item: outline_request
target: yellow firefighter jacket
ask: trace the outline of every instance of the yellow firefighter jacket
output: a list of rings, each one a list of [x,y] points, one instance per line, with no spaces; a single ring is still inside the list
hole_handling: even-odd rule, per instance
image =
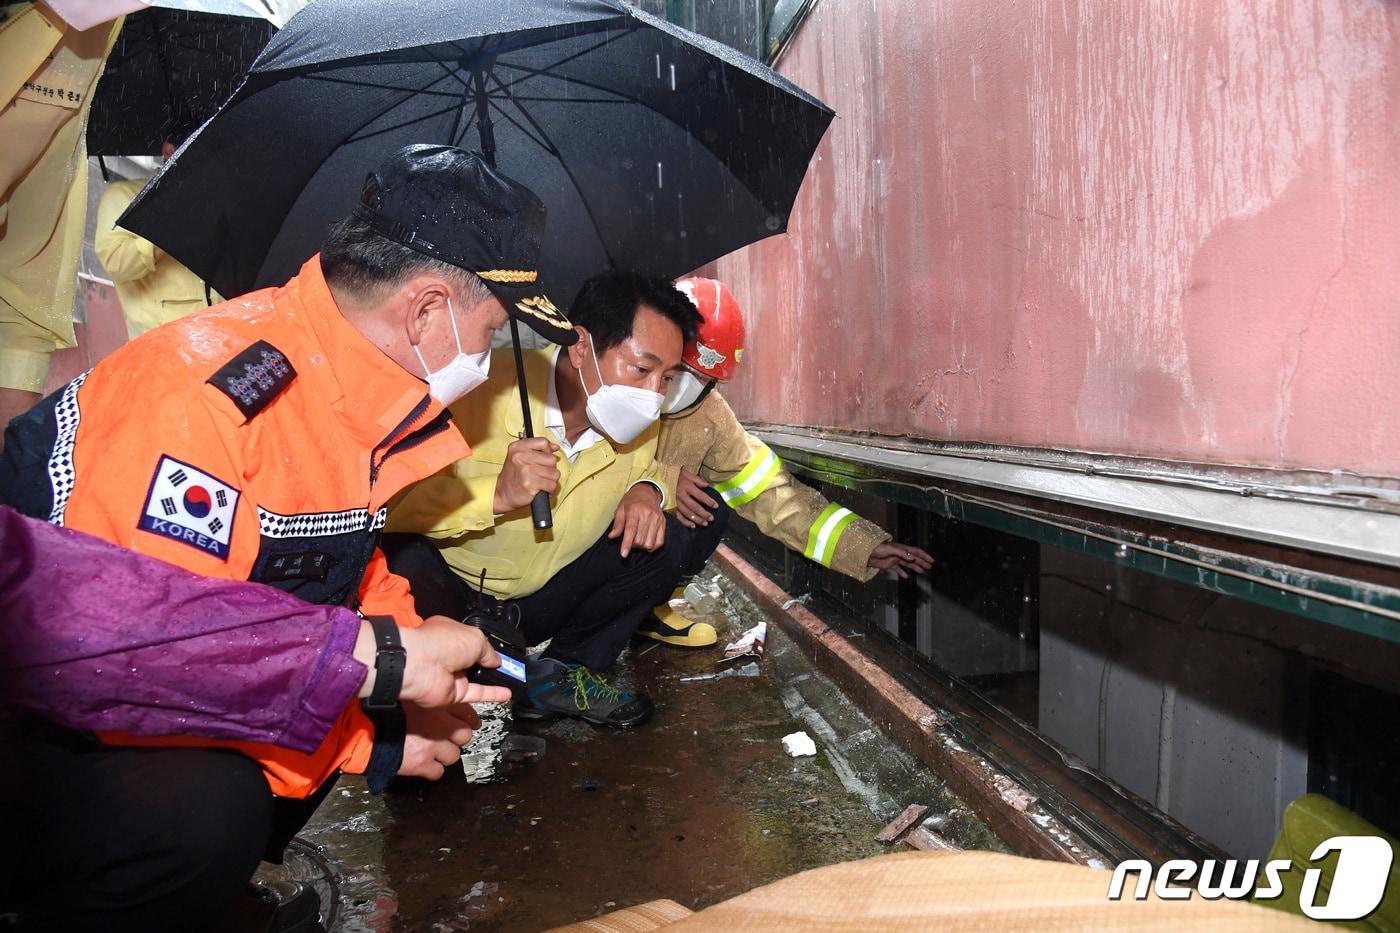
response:
[[[770,448],[745,430],[719,392],[713,390],[698,406],[679,415],[663,418],[657,457],[664,486],[673,491],[682,466],[712,485],[712,491],[743,517],[755,523],[762,532],[823,565],[861,581],[869,581],[877,571],[867,566],[873,548],[892,539],[889,533],[847,509],[831,503],[816,490],[796,480]]]
[[[94,246],[98,257],[116,289],[130,337],[134,338],[148,330],[223,300],[216,292],[206,298],[204,282],[172,256],[163,253],[157,256],[155,244],[115,224],[146,183],[145,179],[115,181],[107,185],[99,204]]]
[[[553,529],[536,533],[528,505],[499,516],[493,513],[494,489],[510,444],[523,434],[523,420],[511,349],[493,352],[489,379],[451,407],[453,420],[472,449],[472,456],[413,486],[391,507],[387,531],[420,533],[436,539],[449,566],[475,587],[485,570],[484,591],[502,600],[531,595],[608,532],[623,495],[639,481],[660,485],[655,455],[659,428],[654,424],[628,445],[615,445],[606,438],[581,452],[571,464],[562,451],[555,457],[561,476],[559,489],[552,498]],[[526,351],[524,361],[533,427],[543,434],[555,350]],[[664,507],[672,507],[669,492]]]

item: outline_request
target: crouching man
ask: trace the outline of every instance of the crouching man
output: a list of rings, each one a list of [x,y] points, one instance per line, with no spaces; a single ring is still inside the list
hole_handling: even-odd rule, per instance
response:
[[[323,247],[285,286],[257,291],[143,334],[9,424],[0,465],[0,500],[26,515],[81,531],[207,577],[267,583],[314,604],[354,606],[373,621],[381,695],[345,706],[314,750],[305,752],[261,742],[103,732],[99,738],[53,729],[0,737],[10,755],[3,776],[25,789],[11,813],[11,837],[25,840],[18,872],[0,871],[0,914],[14,896],[30,929],[149,930],[203,929],[236,899],[262,856],[276,862],[341,773],[364,773],[372,790],[397,774],[435,777],[456,760],[479,720],[465,704],[432,709],[399,702],[392,672],[404,669],[398,628],[424,624],[404,581],[388,571],[376,544],[391,496],[471,453],[444,408],[473,387],[457,362],[484,351],[509,314],[547,301],[531,289],[498,284],[499,269],[534,270],[546,216],[539,198],[471,153],[445,146],[414,145],[398,151],[367,176],[357,208],[331,228]],[[284,658],[249,652],[245,664],[277,666]],[[501,700],[506,691],[481,687],[469,700]],[[155,682],[158,670],[125,672]],[[104,568],[73,567],[74,575]]]
[[[586,282],[570,311],[577,341],[567,349],[525,353],[524,367],[532,424],[544,426],[543,436],[524,440],[520,395],[509,349],[496,352],[488,382],[452,410],[453,420],[474,451],[472,457],[413,487],[391,510],[389,531],[384,546],[391,569],[409,579],[421,610],[461,617],[481,598],[508,601],[518,607],[521,630],[531,645],[551,639],[548,649],[529,662],[527,696],[516,704],[516,714],[526,718],[578,717],[592,723],[626,728],[642,723],[653,711],[650,698],[613,687],[604,677],[651,608],[668,593],[680,570],[676,550],[666,544],[679,527],[663,510],[670,505],[656,465],[657,421],[670,381],[680,368],[683,345],[694,337],[700,318],[693,305],[669,282],[621,271],[605,273]],[[529,503],[541,490],[552,495],[553,529],[536,532]]]
[[[771,448],[745,430],[716,387],[733,378],[744,351],[746,330],[741,308],[727,286],[714,279],[690,278],[676,284],[694,303],[703,318],[697,337],[686,344],[682,372],[673,382],[663,409],[658,455],[664,484],[676,490],[676,516],[681,528],[672,544],[679,547],[682,576],[698,573],[718,545],[732,510],[756,524],[759,530],[819,564],[866,583],[880,570],[894,571],[902,577],[929,570],[934,559],[920,547],[894,542],[888,532],[793,478]],[[693,622],[663,602],[643,622],[637,633],[676,647],[704,647],[717,641],[714,628],[705,622]]]

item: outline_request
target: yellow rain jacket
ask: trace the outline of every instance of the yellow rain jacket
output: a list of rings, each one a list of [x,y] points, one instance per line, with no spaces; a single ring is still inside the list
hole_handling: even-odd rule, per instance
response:
[[[712,391],[699,405],[679,415],[662,418],[658,454],[663,485],[673,492],[682,466],[701,477],[738,514],[756,524],[761,531],[818,563],[861,581],[869,581],[877,572],[867,565],[874,547],[891,540],[891,535],[877,525],[836,504],[832,504],[816,490],[796,480],[773,451],[745,430],[718,391]]]
[[[608,532],[623,494],[640,481],[660,485],[655,455],[659,428],[654,424],[628,445],[615,445],[606,438],[581,452],[571,464],[562,451],[555,456],[561,475],[559,491],[552,497],[553,529],[536,533],[528,505],[500,516],[493,513],[494,490],[510,444],[523,434],[523,420],[512,352],[509,348],[493,352],[489,380],[452,406],[453,420],[472,450],[472,456],[411,487],[391,508],[386,531],[420,533],[436,539],[449,566],[476,587],[485,569],[484,591],[500,599],[518,598],[532,594]],[[529,390],[532,424],[538,434],[544,434],[549,383],[557,350],[526,351],[524,365]],[[664,507],[674,504],[668,491]]]
[[[204,282],[172,256],[164,253],[157,255],[155,245],[141,236],[116,225],[117,220],[144,186],[147,180],[121,180],[108,184],[99,204],[94,247],[98,257],[115,287],[127,325],[129,336],[133,338],[148,330],[223,300],[216,292],[206,298]]]
[[[85,222],[87,190],[85,131],[93,90],[120,26],[120,19],[78,33],[41,5],[17,4],[0,24],[0,388],[41,392],[54,349],[75,346],[72,309]]]

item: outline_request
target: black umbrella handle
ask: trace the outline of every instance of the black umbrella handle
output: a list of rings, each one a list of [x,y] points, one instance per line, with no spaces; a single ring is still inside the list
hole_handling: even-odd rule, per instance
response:
[[[518,384],[522,408],[524,436],[528,438],[534,436],[517,320],[513,315],[509,318],[510,324]],[[548,493],[542,490],[537,492],[531,502],[531,511],[534,528],[541,530],[552,528],[552,513]]]
[[[548,493],[542,490],[537,492],[531,503],[531,510],[534,527],[541,530],[552,528],[552,512]]]

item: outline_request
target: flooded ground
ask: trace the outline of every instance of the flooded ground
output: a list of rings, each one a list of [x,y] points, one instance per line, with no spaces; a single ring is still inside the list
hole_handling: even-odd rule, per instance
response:
[[[570,720],[541,724],[511,723],[501,710],[492,715],[464,759],[476,782],[454,768],[444,780],[371,797],[359,778],[344,778],[293,847],[286,868],[267,870],[315,880],[327,901],[335,891],[334,930],[351,931],[539,930],[664,896],[695,910],[806,868],[882,853],[874,834],[910,802],[931,806],[931,825],[966,848],[1002,848],[991,834],[925,767],[891,744],[772,627],[762,665],[719,664],[720,650],[682,651],[647,641],[635,641],[620,667],[620,678],[650,692],[658,707],[653,720],[633,732],[608,731]],[[722,614],[712,616],[723,643],[760,619],[757,610],[726,586]],[[814,738],[819,752],[813,757],[789,758],[781,737],[801,729]]]

